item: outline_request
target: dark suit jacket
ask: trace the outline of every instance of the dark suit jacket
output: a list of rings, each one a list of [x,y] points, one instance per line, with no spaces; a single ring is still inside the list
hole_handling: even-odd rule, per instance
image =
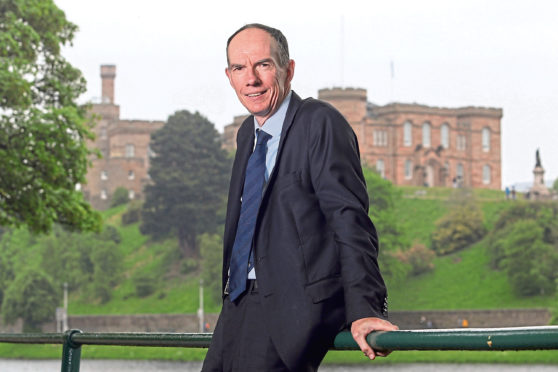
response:
[[[282,359],[290,369],[297,370],[301,355],[318,345],[329,347],[336,333],[353,321],[365,317],[387,317],[386,289],[377,265],[378,243],[375,228],[368,216],[368,196],[361,168],[356,137],[350,126],[338,111],[328,104],[314,99],[302,99],[293,92],[284,123],[275,166],[264,191],[254,236],[256,274],[262,305],[269,319],[268,331]],[[240,127],[237,137],[237,149],[230,186],[224,240],[223,288],[226,282],[228,268],[240,211],[240,202],[246,165],[254,144],[254,117],[250,116]]]

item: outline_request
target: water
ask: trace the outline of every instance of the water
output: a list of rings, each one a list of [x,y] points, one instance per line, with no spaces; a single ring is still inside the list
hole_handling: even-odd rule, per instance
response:
[[[326,365],[320,368],[320,372],[363,372],[367,371],[388,372],[476,372],[480,371],[493,372],[556,372],[558,367],[545,365],[514,365],[492,364],[407,364],[387,365],[373,364],[368,365],[348,366],[336,366]],[[108,360],[82,360],[80,366],[80,372],[156,372],[160,371],[181,372],[199,372],[201,368],[201,362],[178,362],[156,361],[130,361]],[[61,365],[59,360],[41,360],[37,361],[0,359],[0,372],[59,372]]]

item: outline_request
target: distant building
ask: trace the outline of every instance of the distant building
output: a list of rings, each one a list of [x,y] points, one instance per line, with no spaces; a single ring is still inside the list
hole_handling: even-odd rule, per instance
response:
[[[148,173],[150,161],[150,150],[149,146],[151,133],[162,127],[165,123],[161,121],[127,120],[120,119],[119,106],[114,103],[114,81],[116,74],[116,65],[101,65],[102,95],[100,102],[92,104],[92,112],[98,115],[98,122],[93,130],[97,138],[89,144],[90,147],[99,149],[102,155],[102,159],[92,158],[92,166],[86,175],[87,183],[81,186],[86,199],[97,209],[104,209],[110,206],[111,199],[116,188],[122,187],[128,190],[129,199],[143,199],[143,186],[150,181]]]
[[[399,185],[466,187],[501,189],[501,109],[477,107],[447,108],[432,107],[416,104],[393,103],[383,106],[375,105],[367,101],[366,89],[350,88],[319,89],[318,98],[330,103],[343,114],[357,135],[363,163],[376,169],[385,178]],[[235,139],[238,128],[246,116],[238,116],[224,130],[224,147],[230,150],[236,147]]]

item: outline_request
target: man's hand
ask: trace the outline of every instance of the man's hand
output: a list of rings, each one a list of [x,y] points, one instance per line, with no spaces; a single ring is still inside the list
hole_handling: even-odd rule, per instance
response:
[[[371,360],[375,359],[376,355],[381,356],[386,356],[391,352],[375,351],[369,346],[366,340],[366,336],[373,331],[394,331],[400,329],[396,326],[389,322],[389,321],[374,317],[370,317],[368,318],[363,318],[352,322],[351,329],[351,334],[365,355]]]

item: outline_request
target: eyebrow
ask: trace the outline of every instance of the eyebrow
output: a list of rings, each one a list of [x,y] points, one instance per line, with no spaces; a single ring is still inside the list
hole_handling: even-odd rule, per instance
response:
[[[254,64],[257,65],[259,65],[263,63],[270,63],[274,65],[275,65],[273,58],[269,57],[271,58],[265,58],[255,62]],[[229,67],[230,69],[244,67],[246,66],[244,64],[234,63],[232,65],[231,63]]]
[[[267,58],[260,60],[256,62],[256,64],[269,63],[269,62],[273,64],[275,64],[275,63],[272,58]]]

